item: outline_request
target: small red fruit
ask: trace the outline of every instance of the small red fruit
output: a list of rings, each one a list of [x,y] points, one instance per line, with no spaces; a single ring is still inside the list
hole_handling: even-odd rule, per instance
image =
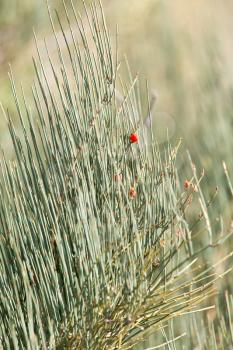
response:
[[[129,191],[129,195],[131,198],[135,198],[137,194],[137,193],[134,187],[131,187]]]
[[[131,143],[135,143],[138,142],[138,138],[139,139],[137,134],[136,133],[132,133],[130,136],[130,141]]]
[[[191,184],[191,182],[187,180],[185,180],[184,185],[185,190],[189,189]]]

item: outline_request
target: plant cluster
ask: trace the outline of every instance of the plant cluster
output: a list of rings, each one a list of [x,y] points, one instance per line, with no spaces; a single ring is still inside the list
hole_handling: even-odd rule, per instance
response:
[[[62,37],[58,37],[50,9],[49,14],[57,50],[57,58],[51,56],[49,47],[45,41],[47,55],[46,64],[37,45],[38,58],[34,60],[36,80],[32,88],[34,110],[29,104],[22,88],[22,95],[18,96],[12,73],[10,77],[15,104],[21,125],[22,137],[17,134],[10,115],[3,109],[8,124],[16,158],[11,161],[2,154],[0,192],[0,344],[3,349],[104,349],[108,350],[133,348],[155,330],[165,332],[165,322],[173,322],[201,309],[209,310],[209,305],[202,303],[216,294],[216,281],[232,269],[217,273],[217,268],[232,255],[227,256],[212,266],[201,259],[201,253],[221,244],[230,234],[213,241],[211,226],[208,214],[209,203],[205,201],[200,185],[201,179],[193,166],[193,178],[182,183],[176,168],[176,160],[179,144],[175,147],[167,144],[163,150],[156,144],[150,124],[151,142],[149,146],[144,135],[145,127],[140,99],[138,78],[132,78],[126,83],[121,79],[119,60],[112,47],[101,4],[85,7],[85,20],[80,15],[70,0],[70,13],[63,1],[67,30],[57,14],[56,18]],[[230,316],[230,297],[226,297]],[[174,342],[181,337],[173,332]],[[60,63],[57,69],[53,63],[56,59]],[[224,335],[215,342],[225,342]],[[61,48],[61,39],[66,48],[65,52]],[[172,343],[166,339],[165,347]]]

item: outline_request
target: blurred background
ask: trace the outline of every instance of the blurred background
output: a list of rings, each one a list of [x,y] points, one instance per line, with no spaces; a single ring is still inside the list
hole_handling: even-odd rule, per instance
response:
[[[233,193],[232,189],[233,177],[233,38],[233,23],[232,19],[233,1],[225,0],[103,0],[106,17],[113,41],[115,41],[116,25],[118,28],[119,60],[127,56],[133,75],[140,74],[142,96],[145,105],[147,98],[146,88],[147,80],[150,91],[155,90],[158,96],[153,116],[153,127],[160,145],[166,142],[168,133],[173,144],[177,144],[178,140],[182,138],[182,147],[178,161],[182,186],[183,180],[191,178],[192,174],[186,151],[188,150],[199,172],[204,169],[206,174],[202,183],[203,192],[207,202],[218,186],[218,196],[211,207],[210,214],[215,235],[224,234],[233,228]],[[32,29],[35,29],[40,44],[45,37],[51,47],[53,44],[51,38],[51,30],[44,0],[0,0],[0,101],[9,111],[17,127],[18,123],[8,77],[9,63],[11,64],[17,86],[22,82],[28,101],[32,100],[30,89],[34,76],[32,57],[36,52]],[[11,158],[12,149],[3,113],[0,111],[0,144]],[[50,1],[51,7],[59,9],[62,17],[63,12],[60,0]],[[231,278],[222,283],[232,292]],[[74,0],[74,4],[80,7],[81,1]],[[227,167],[227,177],[223,165],[224,161]],[[210,259],[218,259],[215,255]]]

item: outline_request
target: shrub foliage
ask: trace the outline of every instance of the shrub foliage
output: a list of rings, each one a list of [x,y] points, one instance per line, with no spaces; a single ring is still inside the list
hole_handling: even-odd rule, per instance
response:
[[[186,183],[184,192],[176,168],[176,158],[178,147],[167,145],[166,149],[159,149],[151,129],[151,142],[149,146],[145,134],[140,99],[138,78],[130,78],[126,83],[121,80],[119,62],[108,33],[101,5],[92,4],[87,8],[84,3],[85,17],[80,16],[71,2],[71,10],[69,14],[64,1],[66,24],[62,24],[57,14],[58,31],[49,9],[57,55],[50,51],[51,43],[45,43],[42,51],[37,44],[38,57],[34,61],[36,80],[32,88],[34,107],[29,105],[23,91],[18,98],[12,72],[10,77],[14,99],[21,126],[22,134],[18,135],[8,112],[3,110],[8,123],[16,157],[12,161],[1,155],[0,213],[0,343],[4,349],[129,349],[146,337],[152,330],[161,328],[166,321],[196,310],[196,306],[215,293],[214,282],[218,277],[206,264],[197,264],[199,253],[210,247],[211,238],[201,249],[195,242],[195,235],[211,236],[211,228],[206,204],[200,190],[199,179],[195,172],[191,183]],[[201,202],[201,214],[195,219],[187,220],[186,215],[195,197]]]

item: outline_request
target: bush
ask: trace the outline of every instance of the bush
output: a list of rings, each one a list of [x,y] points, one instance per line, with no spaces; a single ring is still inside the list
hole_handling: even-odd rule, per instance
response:
[[[0,243],[0,291],[0,339],[3,349],[129,349],[149,336],[151,331],[160,330],[167,321],[197,310],[197,305],[216,293],[214,285],[217,279],[225,274],[214,272],[221,261],[212,267],[197,259],[203,251],[212,248],[224,240],[213,242],[208,214],[208,208],[201,191],[199,177],[193,165],[193,178],[181,185],[176,168],[176,159],[179,146],[166,145],[166,149],[161,150],[155,140],[150,125],[143,123],[137,76],[124,83],[120,76],[119,63],[112,47],[101,6],[91,4],[83,20],[73,6],[70,14],[64,5],[68,27],[66,31],[57,14],[58,34],[49,10],[58,57],[50,55],[50,47],[45,43],[48,58],[44,59],[38,48],[38,58],[34,63],[37,80],[33,86],[34,110],[30,107],[22,90],[22,96],[18,97],[12,73],[10,75],[13,94],[21,125],[22,137],[17,136],[10,114],[5,112],[15,153],[15,160],[11,161],[2,156],[1,162]],[[145,138],[145,127],[150,129],[151,143]],[[59,68],[54,68],[55,59],[59,61]],[[198,200],[201,212],[196,213]],[[60,48],[66,46],[66,52]]]

